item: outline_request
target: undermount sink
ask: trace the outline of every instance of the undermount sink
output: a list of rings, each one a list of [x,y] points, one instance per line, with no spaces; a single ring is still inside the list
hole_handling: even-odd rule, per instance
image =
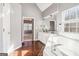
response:
[[[62,46],[57,48],[58,49],[68,56],[79,56],[79,54],[78,54],[71,50],[65,47]]]
[[[50,51],[57,56],[68,56],[66,54],[61,51],[57,48],[53,50]]]
[[[63,53],[60,49],[58,49],[59,46],[63,46],[60,44],[56,44],[55,47],[52,47],[51,52],[57,56],[67,56],[67,55]]]
[[[67,56],[67,55],[63,53],[60,49],[57,48],[63,45],[61,44],[53,44],[53,46],[51,46],[51,52],[57,56]]]

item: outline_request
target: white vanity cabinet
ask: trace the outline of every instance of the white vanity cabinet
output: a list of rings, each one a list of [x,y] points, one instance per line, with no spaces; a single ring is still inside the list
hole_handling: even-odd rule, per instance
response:
[[[51,33],[42,32],[38,32],[38,40],[42,41],[45,45],[46,44],[49,37]]]
[[[1,15],[2,13],[2,9],[3,7],[1,3],[0,4],[0,53],[3,49],[3,45],[2,36],[2,19]]]
[[[57,56],[55,54],[51,52],[52,50],[51,51],[52,47],[52,45],[51,47],[53,40],[53,36],[57,36],[55,35],[53,35],[51,34],[48,39],[44,50],[43,52],[43,56]]]
[[[48,40],[47,41],[45,48],[43,52],[43,55],[46,56],[79,56],[79,51],[78,53],[79,48],[78,45],[79,47],[79,42],[78,41],[74,41],[73,39],[65,37],[64,36],[51,34]],[[61,45],[60,46],[60,44],[61,44]]]
[[[57,56],[55,54],[51,52],[51,47],[49,45],[47,48],[46,46],[43,52],[43,56]]]
[[[10,8],[10,4],[3,4],[3,7],[2,14],[3,15],[2,18],[3,27],[2,25],[3,30],[2,34],[3,46],[3,52],[6,53],[7,52],[9,47],[10,47],[10,15],[11,11]]]
[[[55,49],[53,45],[61,44],[62,43],[58,42],[58,39],[61,37],[55,34],[51,34],[47,41],[45,48],[43,52],[43,56],[66,56],[66,54],[62,52],[64,51],[60,50],[62,49],[61,46],[63,45],[57,46]]]

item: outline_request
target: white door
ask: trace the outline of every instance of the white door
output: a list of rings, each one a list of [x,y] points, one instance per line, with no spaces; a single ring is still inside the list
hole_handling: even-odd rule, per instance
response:
[[[2,20],[2,7],[3,7],[1,3],[0,4],[0,52],[4,51],[3,50],[3,46],[2,35],[2,23],[3,25]]]
[[[3,48],[4,52],[7,52],[9,48],[10,42],[10,5],[6,3],[7,4],[3,4],[3,15],[2,13],[3,19]]]

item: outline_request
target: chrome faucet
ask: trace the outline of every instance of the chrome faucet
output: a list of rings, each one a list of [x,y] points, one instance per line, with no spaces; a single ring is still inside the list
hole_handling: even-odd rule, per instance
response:
[[[63,44],[55,44],[54,47],[61,46]]]
[[[53,46],[53,50],[56,51],[56,47],[63,45],[61,44],[54,44]]]

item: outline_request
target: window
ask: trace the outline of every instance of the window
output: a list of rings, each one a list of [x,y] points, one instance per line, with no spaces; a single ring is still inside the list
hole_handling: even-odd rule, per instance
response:
[[[77,23],[77,32],[79,32],[79,23]]]
[[[61,19],[65,20],[63,22],[64,28],[64,32],[72,32],[79,33],[79,6],[77,6],[66,10],[61,13],[63,13],[62,16],[63,18]]]
[[[65,30],[65,32],[69,32],[69,24],[67,23],[65,25],[64,23],[65,26],[64,32]]]
[[[70,23],[70,32],[76,32],[76,23]]]

